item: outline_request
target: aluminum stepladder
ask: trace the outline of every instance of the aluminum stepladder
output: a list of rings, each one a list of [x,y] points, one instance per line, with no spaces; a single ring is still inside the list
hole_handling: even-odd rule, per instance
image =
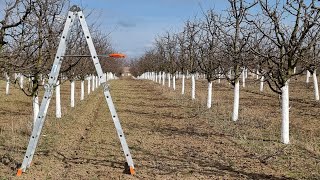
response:
[[[37,145],[45,120],[47,111],[54,89],[59,73],[60,69],[63,59],[66,50],[67,40],[70,35],[70,30],[74,21],[78,18],[85,36],[94,65],[100,81],[103,88],[105,97],[117,132],[119,138],[121,143],[122,148],[126,158],[127,166],[129,173],[133,175],[135,173],[133,161],[122,128],[114,105],[110,94],[109,87],[106,80],[106,76],[104,76],[90,33],[84,16],[80,8],[76,6],[72,6],[69,11],[67,19],[61,36],[59,45],[49,77],[48,83],[45,86],[45,92],[41,104],[36,123],[35,123],[23,161],[21,167],[18,169],[17,176],[21,176],[22,172],[26,172],[26,169],[30,167]]]

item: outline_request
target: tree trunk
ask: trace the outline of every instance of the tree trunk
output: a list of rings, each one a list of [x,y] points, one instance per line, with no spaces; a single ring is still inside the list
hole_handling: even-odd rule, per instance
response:
[[[98,88],[99,81],[98,76],[94,77],[96,78],[96,88]]]
[[[285,144],[289,144],[289,86],[287,81],[284,86],[281,88],[282,106],[282,118],[281,135],[281,142],[283,142]]]
[[[175,79],[176,81],[176,76],[174,75],[172,80],[173,82],[173,90],[176,90],[176,83]]]
[[[71,105],[70,103],[71,107],[74,107],[75,101],[75,97],[74,99],[75,93],[75,84],[74,80],[71,80],[71,97],[70,95],[71,101]]]
[[[162,81],[161,80],[161,72],[159,72],[158,77],[158,82],[160,85]]]
[[[61,113],[62,115],[61,110],[61,101],[60,90],[60,86],[59,81],[57,81],[56,90],[55,89],[56,93],[56,118],[61,118]]]
[[[10,79],[10,77],[7,73],[5,74],[6,78],[6,95],[9,95]]]
[[[314,86],[314,90],[315,100],[318,101],[319,101],[319,94],[318,83],[316,73],[316,69],[313,73],[313,78]]]
[[[211,108],[212,100],[212,82],[208,82],[208,91],[207,104],[207,108]]]
[[[92,75],[91,77],[92,79],[92,93],[95,89],[95,76]]]
[[[81,93],[80,100],[84,100],[84,80],[81,80]]]
[[[158,75],[155,71],[155,81],[157,84],[158,80]]]
[[[240,91],[239,84],[239,79],[236,79],[235,85],[234,88],[234,101],[233,110],[232,119],[233,121],[237,121],[238,120],[239,104],[239,99],[240,95],[239,97],[240,94],[239,89]]]
[[[90,77],[91,79],[90,75],[88,78],[87,76],[88,86],[88,90],[87,88],[88,92],[88,96],[90,93],[91,89],[90,84],[91,86]]]
[[[14,81],[16,81],[18,77],[18,74],[16,73],[14,73]]]
[[[263,92],[264,86],[264,76],[262,76],[260,80],[260,92]]]
[[[170,89],[171,85],[171,74],[168,73],[167,75],[168,79],[168,86]]]
[[[191,75],[192,81],[192,88],[191,92],[192,100],[196,99],[195,98],[195,75],[193,74]]]
[[[163,72],[162,83],[163,86],[165,86],[165,72]]]
[[[245,87],[245,78],[246,80],[245,73],[245,69],[243,69],[242,74],[242,86]]]
[[[309,83],[310,73],[307,69],[306,81],[307,85]]]
[[[39,111],[39,102],[37,93],[35,93],[35,95],[31,98],[33,98],[32,102],[33,100],[33,127],[35,127],[35,125]]]
[[[181,94],[184,95],[185,91],[185,74],[183,74],[182,77],[182,87]]]
[[[24,78],[23,74],[20,74],[20,88],[23,89],[24,87]]]

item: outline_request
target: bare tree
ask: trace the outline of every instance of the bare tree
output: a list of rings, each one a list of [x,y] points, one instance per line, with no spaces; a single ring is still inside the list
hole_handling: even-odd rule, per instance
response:
[[[175,91],[175,77],[176,79],[175,73],[176,73],[178,68],[177,63],[177,36],[176,34],[172,34],[168,32],[165,33],[167,34],[163,37],[164,47],[164,57],[167,65],[167,69],[169,73],[168,76],[168,85],[170,86],[171,82],[170,84],[171,77],[172,75],[173,84],[173,88]]]
[[[201,30],[200,40],[198,50],[199,57],[198,61],[198,65],[201,72],[205,74],[208,82],[208,88],[207,107],[211,109],[212,99],[212,81],[220,78],[220,71],[219,73],[220,65],[220,61],[221,55],[220,50],[221,44],[219,41],[219,28],[218,30],[219,22],[219,17],[215,14],[214,14],[213,10],[209,10],[206,15],[204,13],[204,19],[200,26]]]
[[[184,30],[183,32],[177,34],[177,48],[178,58],[177,65],[178,69],[182,74],[182,83],[181,94],[184,94],[185,92],[185,76],[187,72],[188,66],[187,51],[187,47],[186,42],[187,42],[186,38],[186,34]]]
[[[186,36],[186,53],[188,64],[188,69],[191,74],[192,82],[191,98],[194,100],[195,98],[195,74],[198,69],[198,65],[197,61],[198,61],[197,53],[197,49],[199,42],[199,33],[201,30],[198,22],[195,22],[187,21],[185,25],[184,31]]]
[[[314,87],[314,96],[316,101],[319,101],[320,97],[319,96],[319,90],[318,85],[317,76],[316,72],[320,65],[320,49],[319,38],[308,51],[307,49],[301,59],[302,62],[300,64],[302,70],[306,69],[307,73],[307,78],[309,78],[308,75],[312,75]],[[307,37],[311,38],[315,38],[316,37],[309,36],[313,34],[311,33],[307,33],[310,35]],[[303,65],[305,66],[302,66]]]
[[[289,142],[289,82],[292,77],[303,72],[304,67],[300,72],[294,72],[294,68],[298,66],[305,67],[302,63],[304,56],[307,52],[311,51],[315,44],[319,38],[319,28],[320,12],[318,7],[315,7],[315,0],[313,0],[306,2],[302,0],[286,0],[285,4],[282,4],[282,1],[278,0],[274,2],[263,0],[258,0],[261,10],[260,19],[251,19],[250,21],[258,31],[262,34],[260,42],[265,44],[264,51],[256,51],[253,47],[252,51],[264,60],[264,68],[266,80],[272,90],[282,96],[282,116],[281,141],[287,145]],[[294,23],[290,24],[286,19],[289,19]]]
[[[228,12],[228,16],[224,18],[219,29],[221,31],[220,36],[220,40],[224,47],[222,49],[224,59],[221,59],[221,63],[223,71],[227,80],[234,86],[234,102],[232,120],[237,121],[238,120],[239,102],[239,78],[241,74],[241,67],[246,67],[248,62],[249,62],[247,58],[248,52],[248,43],[251,36],[251,32],[245,19],[246,15],[249,13],[249,9],[255,5],[256,3],[248,4],[243,0],[228,0],[230,5]]]

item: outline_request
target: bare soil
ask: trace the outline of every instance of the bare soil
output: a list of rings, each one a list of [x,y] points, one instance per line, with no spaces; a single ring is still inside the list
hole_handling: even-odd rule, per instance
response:
[[[266,88],[264,93],[259,92],[259,84],[254,79],[248,80],[246,88],[241,88],[240,97],[240,119],[236,122],[232,122],[230,118],[232,112],[233,92],[232,87],[225,82],[220,83],[214,82],[213,93],[213,106],[210,110],[205,107],[206,89],[206,80],[197,80],[197,100],[192,101],[190,97],[190,78],[186,83],[186,95],[180,95],[180,80],[177,81],[177,90],[175,91],[151,81],[128,79],[115,80],[111,81],[111,92],[135,165],[136,175],[132,176],[124,173],[125,159],[101,88],[86,96],[84,101],[80,101],[80,83],[77,81],[76,105],[74,109],[70,107],[69,82],[62,84],[62,119],[56,119],[54,110],[55,106],[54,96],[51,102],[45,124],[32,165],[21,177],[15,177],[16,171],[22,161],[29,139],[32,125],[31,98],[27,97],[16,88],[11,87],[11,95],[5,96],[5,83],[0,80],[0,179],[320,179],[320,103],[313,100],[312,85],[306,86],[303,77],[290,81],[290,94],[291,98],[290,121],[291,145],[283,145],[280,141],[281,111],[279,107],[279,97]]]

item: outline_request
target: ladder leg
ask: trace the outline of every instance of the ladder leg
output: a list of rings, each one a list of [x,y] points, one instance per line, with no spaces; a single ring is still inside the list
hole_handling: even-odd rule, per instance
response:
[[[134,167],[133,162],[127,143],[122,129],[120,123],[119,119],[117,114],[110,94],[108,85],[106,81],[106,77],[103,72],[96,52],[89,30],[89,29],[85,20],[85,17],[81,11],[79,11],[78,14],[81,26],[85,35],[86,39],[92,59],[100,81],[104,89],[104,93],[109,109],[111,113],[114,124],[121,143],[123,151],[125,155],[127,163],[130,169],[130,174],[134,174]]]
[[[27,150],[25,154],[24,159],[21,166],[20,171],[25,172],[26,170],[30,165],[33,158],[34,153],[39,139],[40,135],[44,122],[46,114],[47,109],[50,102],[52,91],[48,90],[45,94],[44,97],[43,101],[42,101],[40,109],[35,126],[34,126],[31,137],[30,138]]]
[[[70,33],[70,27],[73,23],[75,16],[73,12],[69,11],[68,15],[60,41],[53,65],[51,70],[48,84],[45,87],[45,91],[41,104],[40,108],[35,125],[34,125],[32,133],[29,142],[21,167],[18,169],[17,176],[19,176],[24,172],[25,172],[28,167],[30,167],[38,142],[44,123],[46,116],[47,111],[49,106],[53,91],[56,84],[57,78],[58,77],[62,61],[62,55],[64,55],[66,47],[66,40],[68,37]]]
[[[110,111],[118,136],[120,140],[123,151],[128,165],[130,169],[130,174],[135,174],[133,161],[131,156],[130,151],[128,146],[122,129],[117,113],[111,97],[108,85],[105,81],[102,85],[104,90],[104,94]]]

